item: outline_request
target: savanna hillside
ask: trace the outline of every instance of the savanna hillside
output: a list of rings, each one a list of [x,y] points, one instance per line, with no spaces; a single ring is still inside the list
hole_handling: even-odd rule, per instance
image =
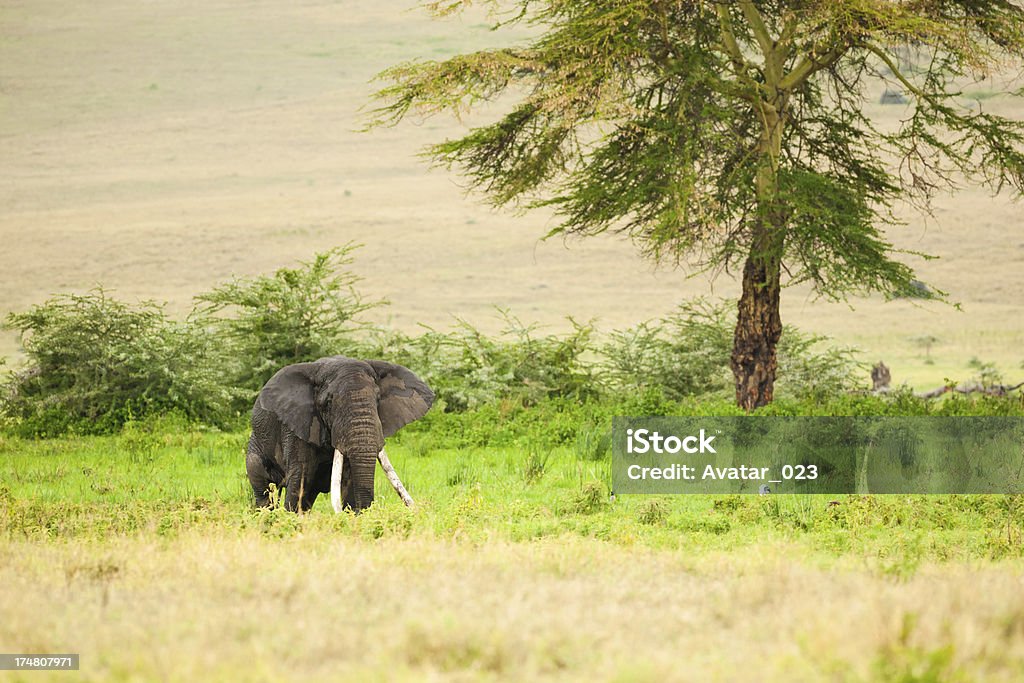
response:
[[[727,274],[710,287],[706,278],[640,261],[631,245],[614,238],[538,243],[549,224],[543,212],[517,216],[495,213],[463,194],[453,174],[430,170],[414,156],[425,144],[458,132],[443,120],[360,133],[374,73],[403,59],[440,58],[488,45],[496,38],[482,14],[434,22],[405,2],[291,3],[214,2],[138,7],[131,3],[15,3],[4,8],[0,68],[5,104],[0,113],[5,162],[0,170],[0,315],[39,302],[52,293],[104,284],[123,298],[152,298],[186,311],[193,295],[230,276],[267,272],[339,243],[364,242],[355,270],[366,277],[364,292],[394,302],[376,318],[410,332],[420,322],[444,329],[460,314],[486,329],[497,329],[491,306],[509,306],[521,317],[565,329],[564,316],[597,317],[604,328],[621,327],[668,312],[680,299],[710,292],[733,300],[738,286]],[[970,358],[994,362],[1010,380],[1019,374],[1024,327],[1020,296],[1024,256],[1018,208],[1010,199],[969,188],[938,200],[934,221],[906,212],[909,226],[890,235],[897,246],[938,255],[936,262],[913,259],[923,280],[947,291],[963,312],[941,305],[918,306],[908,302],[856,301],[854,311],[791,291],[783,298],[783,321],[860,346],[866,360],[886,359],[897,381],[929,388],[971,375]],[[997,113],[1014,115],[1021,100],[998,95],[1007,83],[997,79],[965,86],[964,96]],[[904,116],[904,107],[868,104],[869,112],[885,124]],[[14,336],[8,332],[0,340],[0,356],[17,354]],[[928,366],[921,338],[936,337]]]

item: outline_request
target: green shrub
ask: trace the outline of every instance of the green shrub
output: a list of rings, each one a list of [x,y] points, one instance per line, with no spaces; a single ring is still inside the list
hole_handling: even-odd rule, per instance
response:
[[[671,400],[687,396],[727,391],[731,385],[729,366],[733,332],[725,304],[713,305],[703,298],[680,304],[675,313],[657,321],[648,321],[630,329],[611,332],[609,341],[601,348],[607,379],[613,388],[636,392],[652,387],[660,390]]]
[[[778,348],[778,387],[775,395],[783,397],[790,396],[798,398],[829,398],[838,396],[861,387],[868,374],[866,364],[855,359],[855,348],[831,346],[831,339],[827,336],[805,333],[791,326],[785,326]]]
[[[699,297],[694,301],[681,303],[674,313],[657,321],[648,321],[630,329],[612,332],[601,349],[603,374],[613,390],[641,392],[654,388],[671,400],[711,394],[731,395],[733,383],[730,367],[736,313],[725,302],[713,303]],[[863,365],[855,361],[852,349],[827,346],[828,337],[807,334],[787,325],[779,342],[777,396],[833,396],[859,386]]]
[[[497,336],[489,337],[465,320],[458,319],[456,328],[450,332],[440,333],[430,329],[415,338],[400,333],[376,331],[360,349],[364,357],[379,357],[408,366],[429,384],[448,411],[458,412],[509,399],[528,407],[549,398],[593,399],[599,394],[593,366],[584,360],[585,354],[592,349],[591,340],[594,331],[592,326],[573,323],[573,331],[564,336],[537,334],[536,326],[526,325],[506,310],[498,310],[506,328]]]
[[[438,395],[435,408],[398,438],[419,438],[419,454],[438,448],[535,444],[570,447],[581,462],[605,460],[613,415],[737,415],[729,369],[734,317],[730,307],[701,299],[683,304],[668,317],[612,333],[598,346],[593,325],[575,323],[567,334],[544,334],[502,309],[503,332],[490,337],[463,319],[448,333],[428,329],[416,336],[372,327],[358,320],[359,315],[379,302],[364,301],[356,289],[359,278],[348,271],[353,245],[322,252],[296,268],[283,268],[268,276],[235,280],[197,298],[194,313],[182,323],[171,319],[154,303],[125,304],[99,289],[84,295],[59,295],[25,313],[10,314],[5,326],[19,331],[28,362],[20,371],[8,372],[0,387],[0,412],[20,434],[48,436],[71,431],[98,433],[116,431],[126,423],[175,412],[186,420],[222,426],[247,414],[255,392],[283,365],[338,354],[383,359],[406,365],[426,381]],[[903,389],[883,397],[850,394],[862,369],[848,349],[828,347],[824,338],[786,328],[779,347],[779,379],[775,402],[757,412],[766,415],[1019,415],[1024,409],[1016,399],[952,395],[935,402],[920,399]],[[545,469],[538,459],[524,478],[539,478]],[[975,363],[982,380],[993,379],[989,364]]]
[[[4,327],[18,331],[28,363],[20,371],[8,373],[0,390],[2,412],[14,421],[14,431],[28,435],[48,436],[67,432],[100,433],[113,431],[132,418],[176,411],[193,420],[221,426],[231,420],[240,393],[231,385],[232,360],[225,355],[222,348],[195,322],[177,322],[168,318],[162,307],[149,301],[133,306],[114,298],[100,288],[83,295],[58,295],[24,313],[9,314]]]
[[[585,403],[563,399],[549,399],[527,407],[511,402],[484,405],[476,409],[460,412],[430,411],[424,418],[405,427],[397,438],[413,443],[425,437],[444,448],[502,447],[515,446],[529,450],[540,447],[567,447],[578,462],[597,462],[610,458],[610,436],[613,417],[633,415],[714,416],[745,415],[732,399],[723,397],[709,398],[692,397],[675,402],[663,398],[654,403],[648,393],[640,396],[606,397]],[[825,399],[811,396],[802,398],[784,397],[756,411],[755,415],[814,415],[818,416],[925,415],[1024,415],[1024,405],[1016,398],[980,396],[958,396],[942,401],[931,401],[915,397],[907,392],[885,397],[849,394]]]
[[[367,326],[356,318],[366,310],[386,302],[364,300],[355,287],[361,279],[346,269],[352,262],[351,254],[358,246],[349,244],[316,255],[296,268],[281,268],[272,275],[236,279],[196,297],[195,317],[210,326],[212,334],[241,361],[235,383],[249,389],[254,395],[277,370],[286,365],[333,355],[355,355],[358,345],[356,338]]]
[[[608,496],[604,484],[596,481],[588,481],[582,485],[579,491],[575,492],[572,497],[567,506],[567,511],[572,513],[584,515],[596,513],[608,505]]]
[[[666,519],[668,515],[668,506],[662,501],[658,499],[649,499],[640,505],[637,511],[637,519],[641,524],[648,525],[657,525],[663,523]]]

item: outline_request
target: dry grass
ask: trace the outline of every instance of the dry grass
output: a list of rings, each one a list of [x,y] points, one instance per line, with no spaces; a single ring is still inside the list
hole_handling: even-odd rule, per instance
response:
[[[1018,565],[927,567],[905,583],[883,578],[855,563],[826,562],[781,545],[703,556],[616,547],[588,539],[563,539],[526,544],[491,543],[483,545],[423,539],[364,542],[311,532],[286,540],[244,533],[215,540],[193,533],[171,541],[148,538],[118,539],[93,545],[13,543],[0,549],[0,640],[8,651],[80,651],[83,680],[342,680],[521,680],[720,681],[1019,680],[1024,671],[1024,606]]]
[[[437,450],[427,454],[399,442],[388,450],[418,503],[410,512],[378,476],[377,501],[363,515],[334,515],[324,500],[302,517],[283,511],[253,511],[240,457],[245,434],[183,434],[177,429],[152,435],[143,458],[121,436],[40,441],[0,439],[0,647],[9,652],[79,652],[84,680],[411,680],[782,681],[1016,681],[1024,672],[1024,603],[1020,508],[1012,498],[996,496],[838,496],[838,506],[819,496],[620,496],[610,502],[601,463],[577,460],[570,451],[553,452],[541,475],[525,476],[526,451],[518,448]],[[58,679],[64,672],[21,680]]]

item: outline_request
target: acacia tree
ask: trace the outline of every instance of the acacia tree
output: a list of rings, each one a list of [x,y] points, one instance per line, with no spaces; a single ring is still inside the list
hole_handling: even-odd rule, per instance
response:
[[[536,37],[528,44],[479,51],[440,61],[403,63],[386,71],[372,125],[394,125],[408,115],[459,114],[486,102],[515,103],[498,122],[473,128],[465,136],[435,144],[427,150],[436,161],[458,168],[496,205],[552,207],[558,222],[551,234],[592,235],[612,230],[628,234],[648,256],[720,272],[742,265],[742,288],[731,360],[738,404],[749,410],[772,401],[777,347],[781,333],[780,290],[784,284],[810,282],[818,294],[834,299],[877,291],[889,296],[915,292],[912,272],[882,232],[898,222],[890,208],[899,199],[926,211],[936,190],[954,186],[960,177],[975,178],[995,189],[1024,190],[1024,125],[966,105],[959,95],[961,85],[1018,63],[1024,52],[1024,9],[1006,0],[733,0],[497,0],[487,3],[499,27],[526,23]],[[862,112],[866,94],[880,79],[895,84],[910,97],[907,114],[895,130],[881,130]],[[456,12],[471,2],[453,0],[427,5],[436,14]]]

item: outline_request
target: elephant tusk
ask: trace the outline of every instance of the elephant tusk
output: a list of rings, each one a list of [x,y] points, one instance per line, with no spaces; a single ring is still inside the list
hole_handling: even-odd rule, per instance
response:
[[[385,474],[399,496],[407,507],[413,507],[414,503],[413,500],[401,482],[396,472],[391,464],[386,452],[382,449],[378,455],[378,459]]]
[[[344,457],[340,450],[335,449],[331,476],[331,483],[330,494],[332,506],[336,513],[342,512],[341,488],[341,484],[343,464]]]

